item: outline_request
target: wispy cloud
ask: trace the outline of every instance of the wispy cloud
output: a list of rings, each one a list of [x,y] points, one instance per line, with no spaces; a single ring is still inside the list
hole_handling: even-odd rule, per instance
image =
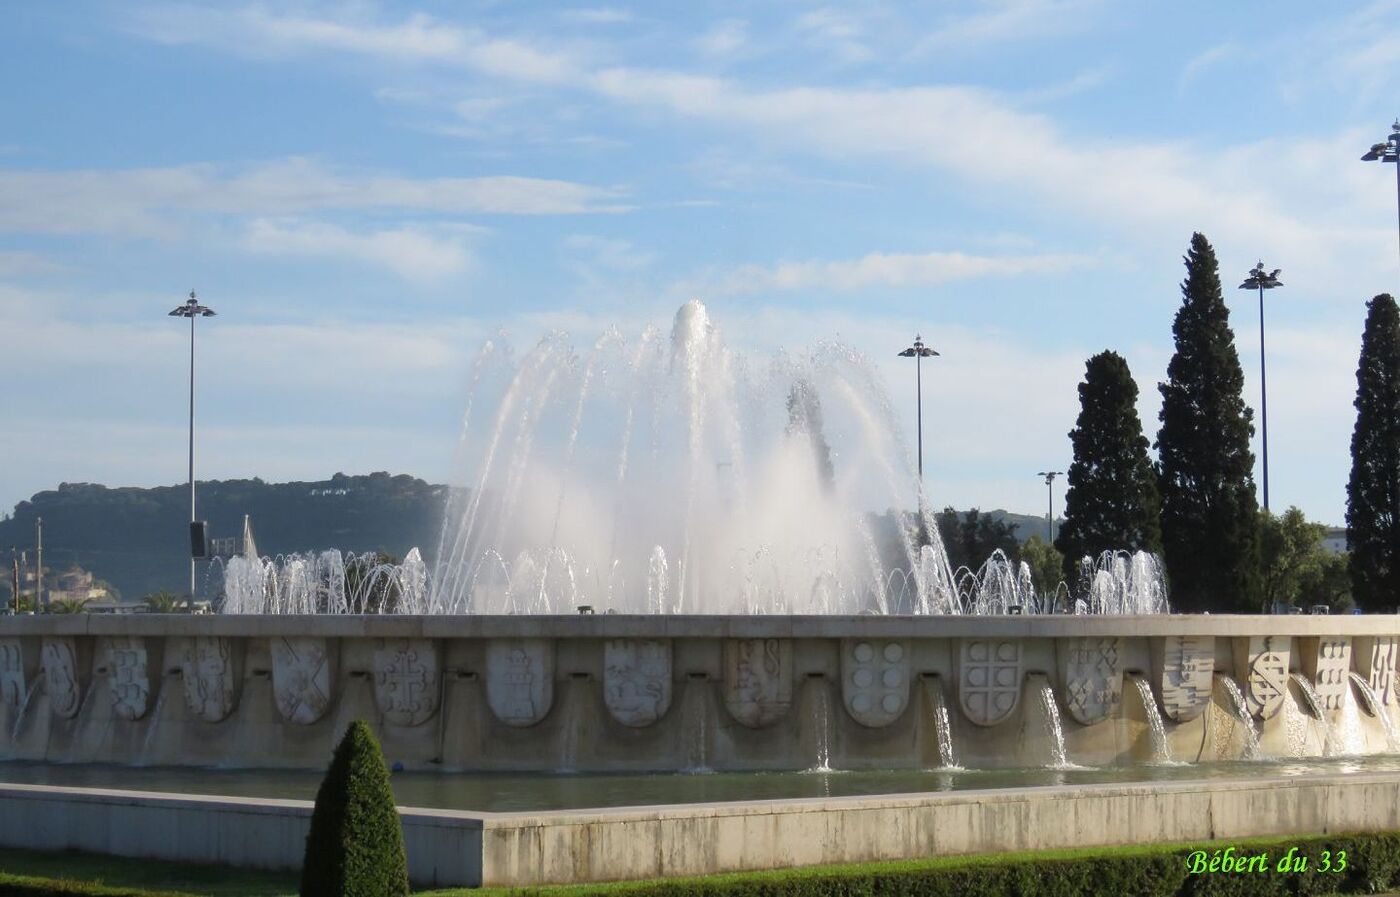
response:
[[[397,175],[331,168],[312,160],[292,158],[237,171],[209,165],[109,171],[0,171],[0,232],[64,234],[98,233],[167,238],[179,235],[185,219],[194,214],[282,216],[334,210],[422,211],[446,214],[497,215],[566,215],[625,211],[617,191],[566,181],[506,176],[471,178],[410,178]]]
[[[1088,27],[1092,21],[1091,12],[1102,4],[1102,0],[979,0],[976,11],[946,18],[920,40],[914,51],[915,55],[936,51],[979,49],[992,45],[1078,31]]]
[[[594,25],[603,25],[624,24],[633,21],[634,17],[632,13],[625,9],[610,7],[597,7],[593,8],[582,8],[565,10],[560,13],[560,18],[567,22]]]
[[[860,62],[871,58],[873,53],[866,43],[865,24],[849,8],[823,7],[802,13],[795,21],[796,30],[807,38],[848,63]]]
[[[55,273],[64,270],[64,266],[46,255],[30,251],[17,250],[9,251],[0,249],[0,277],[25,277]]]
[[[785,261],[774,265],[747,265],[684,284],[678,292],[720,295],[793,291],[852,292],[884,288],[897,289],[927,286],[959,280],[1061,273],[1095,264],[1091,257],[1059,254],[1004,256],[975,255],[959,252],[897,253],[875,252],[854,259]]]
[[[471,254],[460,235],[436,234],[421,227],[402,227],[358,233],[326,223],[291,220],[257,219],[251,223],[242,243],[251,252],[275,255],[325,257],[353,263],[369,263],[385,267],[407,280],[430,282],[467,271],[471,263]]]
[[[1237,46],[1230,42],[1215,45],[1199,53],[1193,57],[1184,65],[1178,78],[1178,90],[1183,90],[1209,69],[1218,65],[1238,52]]]
[[[347,52],[406,62],[431,62],[473,69],[493,76],[560,84],[569,82],[577,72],[578,62],[560,48],[547,49],[514,39],[490,36],[478,29],[460,27],[417,13],[399,22],[383,22],[364,17],[332,18],[273,13],[259,7],[224,10],[185,6],[161,6],[136,12],[127,23],[131,31],[148,39],[167,44],[209,44],[241,55],[274,56],[309,51]]]
[[[749,41],[748,24],[745,20],[732,18],[716,22],[697,37],[693,43],[702,54],[713,57],[723,57],[728,56],[742,49]]]

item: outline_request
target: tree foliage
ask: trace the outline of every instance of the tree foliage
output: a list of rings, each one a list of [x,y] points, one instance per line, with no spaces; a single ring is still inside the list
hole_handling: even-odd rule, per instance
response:
[[[1260,539],[1263,609],[1267,611],[1277,607],[1308,607],[1322,603],[1339,610],[1350,604],[1346,578],[1346,559],[1324,548],[1327,526],[1307,521],[1302,511],[1292,506],[1284,514],[1276,516],[1267,511],[1260,511]]]
[[[1054,598],[1059,590],[1060,584],[1066,581],[1063,572],[1065,559],[1056,546],[1047,542],[1038,535],[1033,535],[1020,546],[1020,560],[1029,566],[1033,583],[1037,594],[1043,598]]]
[[[317,794],[307,841],[300,890],[301,897],[393,897],[410,893],[401,822],[396,809],[388,771],[378,743],[367,723],[358,719],[351,724],[335,752],[329,768]]]
[[[1155,474],[1137,410],[1138,389],[1125,359],[1113,351],[1104,351],[1087,360],[1085,378],[1079,387],[1081,410],[1074,429],[1069,433],[1074,458],[1067,472],[1068,488],[1065,499],[1065,518],[1054,546],[1063,554],[1063,576],[1073,582],[1080,559],[1110,550],[1161,551],[1160,502]]]
[[[954,570],[964,566],[975,571],[998,549],[1014,560],[1018,555],[1019,545],[1015,534],[1017,525],[981,512],[976,507],[961,513],[947,506],[937,517],[937,525],[945,546],[950,564]]]
[[[1393,609],[1400,595],[1400,480],[1400,309],[1389,294],[1380,294],[1369,301],[1357,373],[1356,422],[1351,444],[1352,465],[1348,486],[1347,523],[1353,596],[1359,605],[1369,610]]]
[[[1248,444],[1253,434],[1252,413],[1242,398],[1243,377],[1223,297],[1214,250],[1204,236],[1196,233],[1185,258],[1187,274],[1182,284],[1183,301],[1174,321],[1175,352],[1169,364],[1167,381],[1159,385],[1163,398],[1158,439],[1162,539],[1174,606],[1184,611],[1256,611],[1260,605],[1260,589],[1257,502],[1252,475],[1254,460]]]

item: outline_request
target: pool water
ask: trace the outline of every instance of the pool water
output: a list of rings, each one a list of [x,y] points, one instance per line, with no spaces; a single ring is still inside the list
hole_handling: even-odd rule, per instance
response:
[[[1152,782],[1400,771],[1400,755],[1225,762],[1196,764],[980,770],[944,769],[926,770],[628,774],[521,774],[400,771],[391,777],[397,801],[401,806],[498,812],[661,805],[702,802],[859,796],[1083,784]],[[0,761],[0,782],[228,796],[312,800],[322,776],[318,772],[208,768],[140,767]]]

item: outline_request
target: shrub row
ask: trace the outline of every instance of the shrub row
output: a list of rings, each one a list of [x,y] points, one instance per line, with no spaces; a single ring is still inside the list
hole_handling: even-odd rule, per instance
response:
[[[632,894],[653,897],[1079,897],[1096,893],[1118,897],[1286,897],[1377,892],[1400,885],[1400,833],[1345,834],[1316,837],[1118,849],[1103,852],[1081,851],[1065,854],[990,856],[791,870],[564,888],[510,889],[498,893],[519,896],[556,894],[571,897],[621,897]],[[1206,857],[1233,845],[1235,856],[1268,855],[1263,871],[1189,873],[1190,854],[1201,849]],[[1279,872],[1276,865],[1292,848],[1294,861],[1306,857],[1306,871]],[[1325,857],[1336,870],[1345,851],[1345,869],[1322,872]]]

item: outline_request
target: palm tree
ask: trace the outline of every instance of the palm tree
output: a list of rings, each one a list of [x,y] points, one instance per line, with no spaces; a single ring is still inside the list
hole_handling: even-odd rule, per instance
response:
[[[71,614],[86,613],[91,600],[86,598],[64,598],[51,601],[48,613],[59,614]]]
[[[175,613],[182,612],[188,609],[188,603],[167,590],[161,590],[146,596],[145,601],[147,611],[153,613]]]

